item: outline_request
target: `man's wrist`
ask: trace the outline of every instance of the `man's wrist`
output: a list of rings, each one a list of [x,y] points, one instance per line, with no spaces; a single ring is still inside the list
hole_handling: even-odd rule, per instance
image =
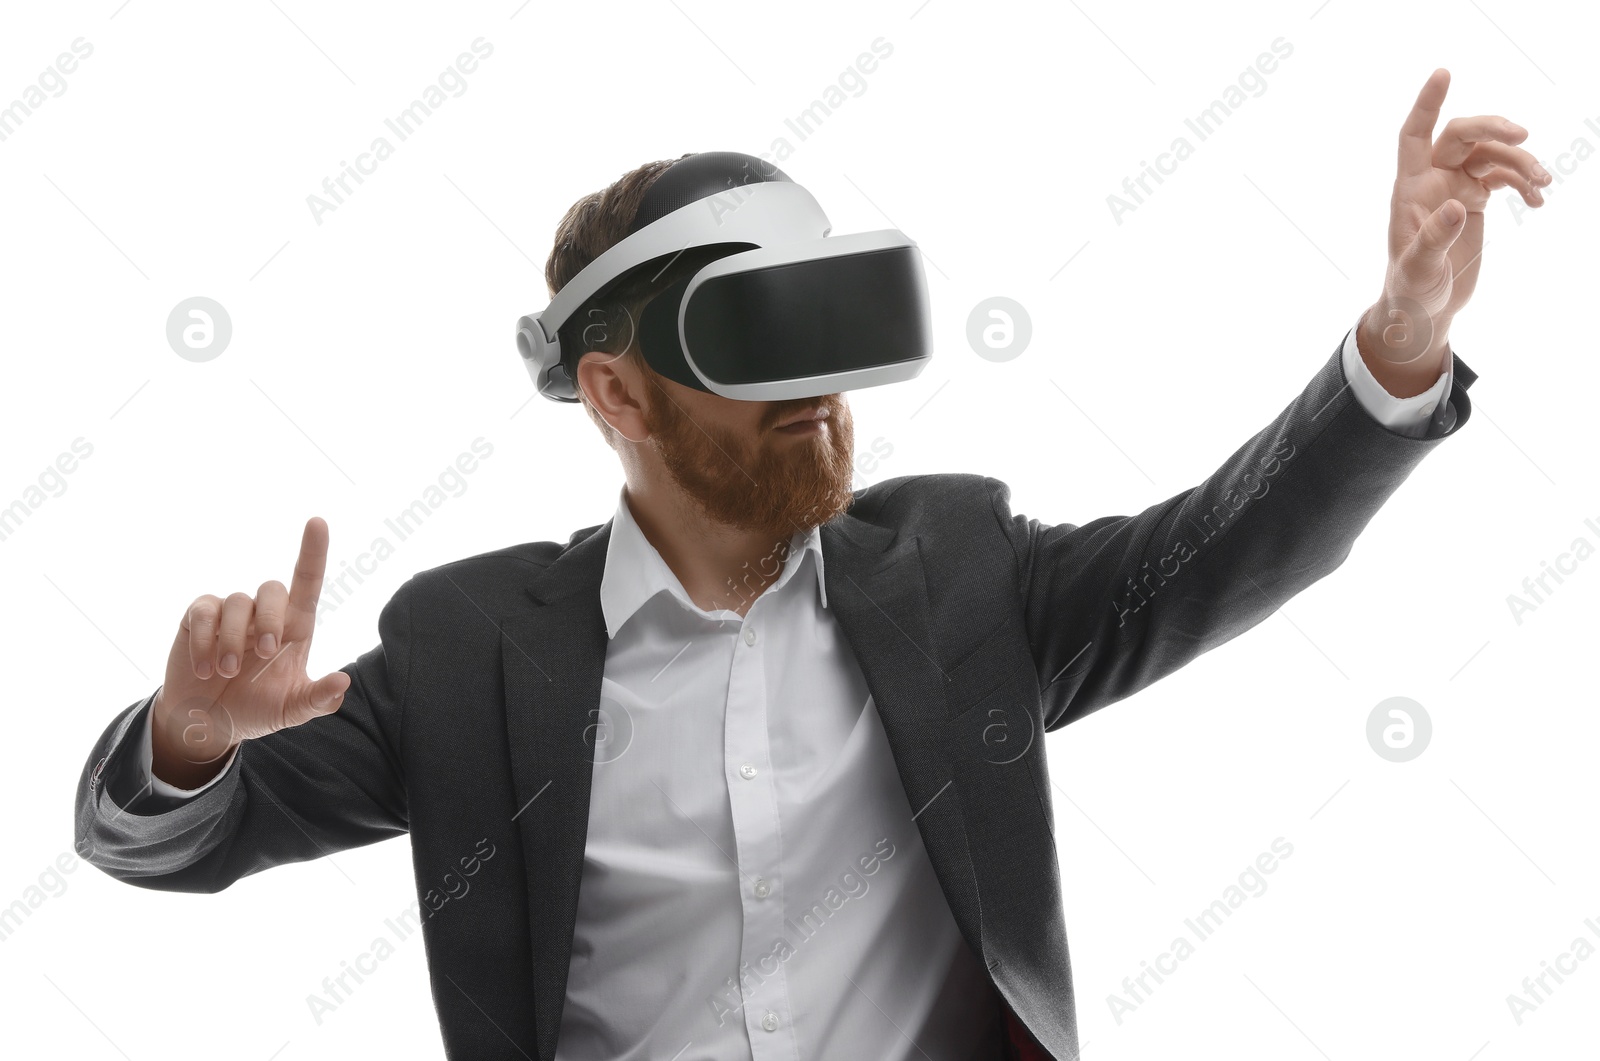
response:
[[[1357,327],[1357,347],[1364,363],[1375,379],[1390,394],[1398,398],[1407,398],[1421,394],[1436,383],[1451,354],[1448,336],[1449,321],[1429,316],[1415,301],[1385,294],[1364,313]]]
[[[212,735],[213,727],[207,722],[184,717],[174,717],[171,709],[164,709],[159,697],[151,704],[150,731],[153,775],[163,782],[181,789],[198,789],[220,772],[237,742],[232,742],[218,751],[219,742],[213,739],[207,742],[206,738]],[[197,735],[201,743],[197,744],[193,740]]]

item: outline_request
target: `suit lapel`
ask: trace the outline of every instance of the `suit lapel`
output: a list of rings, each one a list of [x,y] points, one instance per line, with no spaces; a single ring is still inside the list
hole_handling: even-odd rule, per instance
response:
[[[517,805],[516,820],[524,848],[534,976],[533,995],[539,1061],[553,1059],[566,986],[581,878],[607,640],[599,594],[611,521],[568,548],[527,587],[535,608],[502,624],[502,658],[507,736]],[[959,927],[975,954],[983,955],[978,900],[959,799],[940,739],[948,716],[942,677],[930,635],[927,591],[917,537],[895,540],[895,533],[845,513],[820,528],[828,604],[860,664],[883,725],[917,828]]]
[[[587,829],[592,765],[607,640],[598,592],[611,525],[609,521],[547,566],[528,588],[536,606],[530,616],[507,621],[502,628],[502,653],[507,733],[517,807],[516,820],[523,843],[534,977],[533,998],[539,1061],[553,1060],[566,987]]]
[[[846,514],[824,525],[821,532],[828,605],[853,649],[882,722],[917,828],[958,926],[975,955],[983,956],[978,896],[954,773],[941,740],[948,717],[943,675],[931,637],[926,580],[916,535],[893,541],[895,532]]]

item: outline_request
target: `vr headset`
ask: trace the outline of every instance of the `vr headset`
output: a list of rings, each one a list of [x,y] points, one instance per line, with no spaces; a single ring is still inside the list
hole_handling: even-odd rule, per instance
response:
[[[813,196],[771,164],[735,151],[688,154],[664,171],[647,189],[627,236],[593,260],[557,293],[544,311],[518,319],[518,352],[540,393],[555,401],[577,402],[576,365],[585,349],[580,330],[584,305],[601,299],[625,279],[657,275],[692,247],[724,252],[654,297],[644,308],[630,338],[653,371],[684,386],[738,400],[774,400],[811,397],[916,378],[932,356],[927,286],[917,245],[898,230],[886,229],[827,238],[832,226]]]

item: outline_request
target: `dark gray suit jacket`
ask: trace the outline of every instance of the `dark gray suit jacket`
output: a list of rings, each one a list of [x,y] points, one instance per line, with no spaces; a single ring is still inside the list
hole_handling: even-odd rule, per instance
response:
[[[1452,391],[1421,440],[1383,428],[1351,395],[1337,348],[1304,390],[1201,484],[1136,514],[1054,526],[1010,512],[1006,484],[970,473],[898,477],[859,490],[849,511],[821,528],[827,599],[865,674],[930,859],[963,936],[987,965],[1004,1004],[1053,1058],[1077,1058],[1076,1024],[1043,735],[1130,695],[1260,622],[1293,595],[1336,568],[1379,507],[1433,448],[1467,421],[1473,372],[1456,357]],[[154,694],[120,712],[93,747],[75,797],[77,850],[111,876],[150,889],[214,893],[248,874],[409,833],[434,1001],[450,1058],[553,1058],[563,1003],[586,832],[594,731],[607,643],[598,596],[610,521],[557,542],[521,544],[420,571],[397,591],[379,616],[380,644],[344,668],[353,682],[337,713],[242,745],[221,781],[187,802],[139,792],[130,732]],[[462,876],[485,840],[498,852]]]

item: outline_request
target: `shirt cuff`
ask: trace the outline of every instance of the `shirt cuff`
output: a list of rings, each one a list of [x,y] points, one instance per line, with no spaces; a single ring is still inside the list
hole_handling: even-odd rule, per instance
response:
[[[1425,436],[1435,407],[1451,392],[1454,357],[1453,353],[1445,359],[1445,366],[1438,380],[1426,391],[1413,397],[1401,398],[1393,396],[1376,380],[1360,355],[1356,334],[1357,328],[1353,327],[1347,332],[1342,351],[1344,375],[1359,403],[1378,423],[1391,430],[1410,437],[1421,438]]]
[[[232,764],[233,757],[237,755],[238,745],[230,750],[228,760],[220,771],[203,785],[193,789],[184,789],[161,780],[153,774],[153,753],[150,715],[153,709],[153,703],[146,708],[139,738],[142,779],[157,794],[183,799],[191,798],[201,793],[221,779]]]

